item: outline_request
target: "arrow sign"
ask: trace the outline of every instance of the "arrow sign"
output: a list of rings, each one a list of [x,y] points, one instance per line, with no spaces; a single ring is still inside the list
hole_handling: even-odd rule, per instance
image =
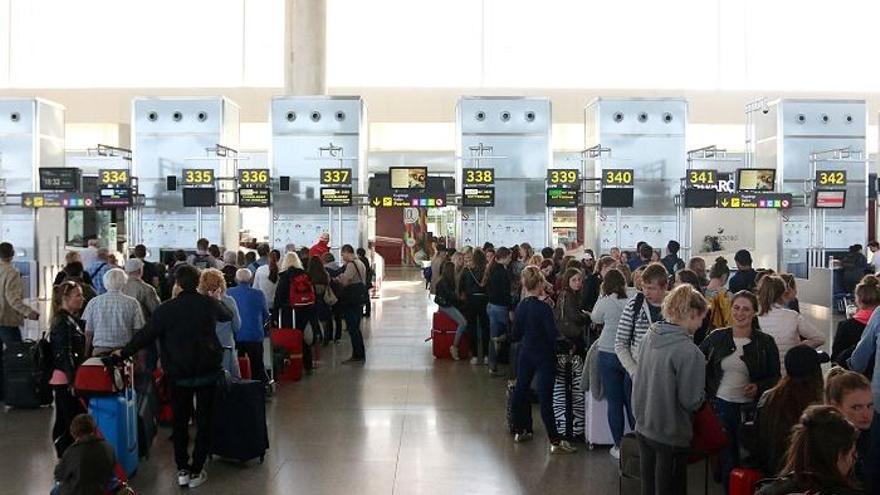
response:
[[[371,203],[374,207],[378,207],[381,203],[381,199],[377,197],[375,197],[371,200]]]
[[[728,198],[724,198],[720,200],[722,201],[721,202],[722,206],[727,207],[729,203],[727,199]]]

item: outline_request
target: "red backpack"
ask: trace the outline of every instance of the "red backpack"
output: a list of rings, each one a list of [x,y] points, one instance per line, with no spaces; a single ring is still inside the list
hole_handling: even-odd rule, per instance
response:
[[[314,305],[316,300],[315,292],[312,284],[307,274],[304,273],[294,276],[290,283],[289,294],[289,299],[290,305],[294,308],[306,307]]]

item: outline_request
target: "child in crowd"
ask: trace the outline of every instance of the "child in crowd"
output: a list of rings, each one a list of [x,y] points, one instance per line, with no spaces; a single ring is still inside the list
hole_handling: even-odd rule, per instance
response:
[[[116,462],[112,447],[104,440],[97,436],[95,419],[87,414],[80,414],[73,419],[70,429],[74,442],[65,452],[54,472],[56,483],[51,495],[98,494],[106,493],[108,487],[113,479],[113,469]]]

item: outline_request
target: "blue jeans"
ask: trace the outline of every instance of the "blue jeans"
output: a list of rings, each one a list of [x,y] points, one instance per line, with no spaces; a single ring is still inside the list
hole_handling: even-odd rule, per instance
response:
[[[730,402],[724,400],[716,397],[712,402],[713,408],[728,436],[730,443],[720,454],[720,471],[722,483],[726,494],[729,488],[729,479],[731,471],[740,465],[738,438],[738,429],[741,419],[741,408],[742,404]]]
[[[508,307],[489,303],[487,306],[490,330],[490,337],[494,339],[499,336],[506,335],[508,330]],[[497,369],[497,356],[498,350],[493,339],[489,345],[489,365],[492,370]]]
[[[518,432],[532,431],[531,408],[528,397],[531,384],[537,373],[537,389],[542,420],[551,442],[559,440],[553,409],[553,391],[556,367],[556,360],[554,355],[540,356],[525,350],[519,354],[516,383],[512,399],[512,408],[514,428]]]
[[[4,346],[7,346],[13,343],[17,343],[22,341],[21,331],[19,327],[7,326],[0,326],[0,399],[4,399],[4,385],[5,381],[3,371],[3,352]]]
[[[454,345],[458,346],[461,339],[467,328],[467,320],[463,314],[454,306],[449,306],[447,307],[439,307],[439,310],[455,321],[458,325],[454,339]]]
[[[363,314],[363,310],[361,305],[356,306],[345,310],[344,316],[348,333],[349,333],[352,345],[352,359],[365,359],[365,346],[362,331],[361,333],[360,325]]]
[[[615,446],[619,447],[625,428],[625,416],[631,429],[634,429],[635,425],[631,402],[631,379],[615,353],[598,351],[598,365],[603,392],[608,403],[607,414],[608,423],[611,431]]]

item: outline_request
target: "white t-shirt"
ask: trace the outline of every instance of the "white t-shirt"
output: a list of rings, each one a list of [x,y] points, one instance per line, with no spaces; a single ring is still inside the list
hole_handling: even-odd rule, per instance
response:
[[[736,349],[735,352],[724,358],[721,362],[721,367],[723,374],[716,396],[719,398],[728,402],[739,403],[747,403],[753,400],[744,394],[744,387],[750,383],[750,379],[747,366],[743,360],[743,347],[751,341],[747,338],[733,338]]]
[[[269,279],[270,272],[268,264],[259,267],[256,271],[254,277],[254,282],[253,286],[263,292],[270,309],[274,307],[275,294],[277,283],[272,283]]]

